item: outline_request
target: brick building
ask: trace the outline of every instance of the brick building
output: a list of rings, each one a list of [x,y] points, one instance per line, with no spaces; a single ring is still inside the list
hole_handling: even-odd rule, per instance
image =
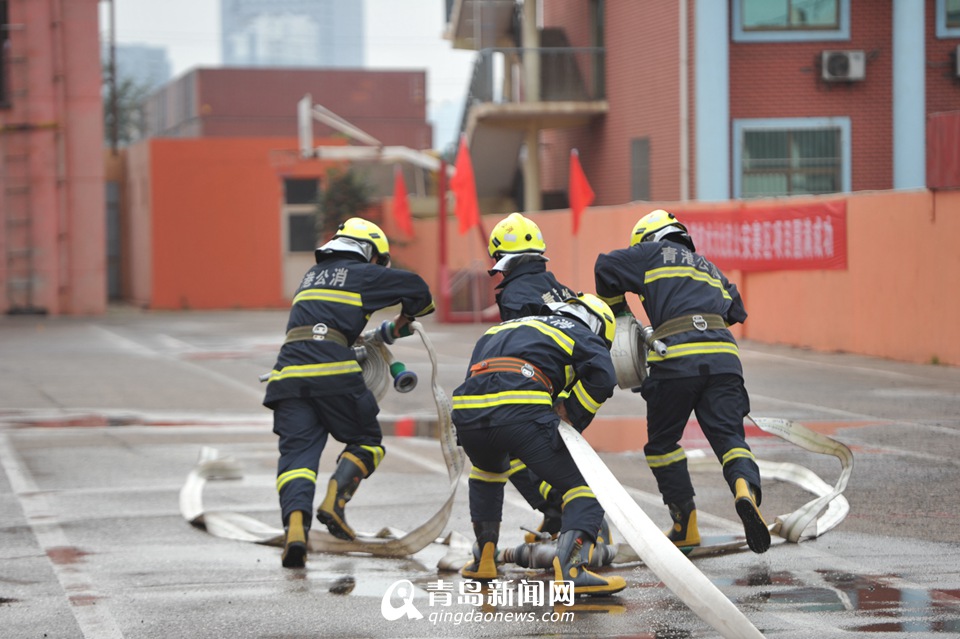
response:
[[[926,125],[930,114],[960,110],[960,73],[956,57],[960,43],[960,2],[953,0],[650,0],[643,2],[608,0],[550,0],[537,16],[537,3],[514,4],[487,0],[448,1],[448,37],[455,47],[480,51],[465,122],[476,172],[495,179],[478,178],[478,189],[488,202],[487,210],[564,208],[569,151],[576,147],[599,206],[635,200],[711,200],[925,187]],[[519,158],[505,174],[504,154]],[[575,86],[577,91],[551,92],[556,86]],[[524,183],[521,198],[515,184]]]

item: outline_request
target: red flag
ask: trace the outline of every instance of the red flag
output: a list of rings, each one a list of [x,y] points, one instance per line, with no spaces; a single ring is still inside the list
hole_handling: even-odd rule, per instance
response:
[[[397,226],[408,238],[413,236],[414,232],[412,218],[403,173],[398,164],[394,167],[394,183],[393,210],[394,220]]]
[[[580,219],[583,211],[593,202],[595,195],[584,173],[580,163],[577,149],[572,149],[570,159],[569,184],[569,201],[572,212],[573,228],[573,234],[576,235],[579,229]]]
[[[458,152],[455,163],[455,174],[450,181],[450,187],[456,198],[455,213],[459,221],[459,234],[464,234],[471,228],[479,223],[480,219],[479,209],[473,168],[465,135],[461,134]]]

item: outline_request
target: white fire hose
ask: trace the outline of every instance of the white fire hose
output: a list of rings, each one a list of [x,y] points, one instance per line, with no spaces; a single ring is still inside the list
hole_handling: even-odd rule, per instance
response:
[[[463,454],[457,445],[452,423],[450,401],[438,383],[436,352],[421,324],[415,320],[409,327],[420,337],[432,364],[431,384],[438,415],[438,438],[448,471],[449,489],[447,498],[438,510],[426,521],[407,533],[386,527],[376,534],[359,533],[355,541],[337,539],[325,531],[312,529],[309,534],[308,550],[341,553],[355,552],[394,557],[412,555],[438,540],[449,519],[463,466]],[[257,519],[239,513],[205,510],[202,498],[204,485],[209,480],[242,478],[242,469],[237,462],[221,455],[213,448],[203,447],[197,465],[189,474],[180,494],[180,508],[182,516],[193,525],[217,537],[278,546],[283,545],[283,530],[266,524]],[[358,359],[361,363],[365,382],[379,402],[386,393],[391,379],[397,392],[409,392],[417,383],[416,375],[395,361],[387,345],[377,338],[375,330],[365,332],[358,342]]]

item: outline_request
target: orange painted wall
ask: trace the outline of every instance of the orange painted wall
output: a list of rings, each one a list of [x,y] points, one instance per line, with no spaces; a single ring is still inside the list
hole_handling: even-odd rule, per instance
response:
[[[303,174],[303,166],[277,160],[298,146],[295,138],[238,138],[172,139],[154,138],[130,150],[131,244],[133,251],[133,301],[150,309],[211,309],[287,307],[287,294],[282,289],[282,241],[281,234],[282,178],[284,174]],[[323,167],[318,162],[315,175],[323,175]]]
[[[726,272],[741,290],[749,315],[738,336],[762,342],[783,344],[828,352],[846,352],[919,363],[935,361],[960,367],[960,340],[953,334],[955,318],[960,317],[960,297],[953,292],[960,277],[960,191],[915,191],[858,193],[847,196],[848,266],[846,270],[754,273]],[[572,237],[569,210],[529,214],[543,231],[551,268],[561,281],[586,291],[593,290],[593,265],[597,254],[626,246],[635,220],[655,208],[679,207],[679,203],[636,203],[617,207],[597,207],[586,210],[579,236]],[[438,297],[437,231],[436,220],[415,220],[416,235],[412,242],[392,248],[397,264],[422,274]],[[448,225],[449,265],[454,270],[469,267],[486,268],[490,262],[476,229],[459,236],[453,217]],[[681,206],[687,211],[711,210],[725,205],[687,202]],[[383,226],[391,238],[397,235],[388,212]],[[501,217],[484,216],[483,226],[487,233]],[[777,200],[752,201],[745,206],[776,206]],[[630,306],[642,318],[640,302],[633,298]]]

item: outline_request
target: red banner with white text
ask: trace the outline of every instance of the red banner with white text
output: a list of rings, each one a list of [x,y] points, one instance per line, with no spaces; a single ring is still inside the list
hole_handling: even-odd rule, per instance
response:
[[[676,211],[679,220],[687,227],[699,253],[724,270],[761,271],[796,270],[845,269],[847,265],[846,220],[846,201],[835,201],[772,207],[749,207],[712,211]]]

